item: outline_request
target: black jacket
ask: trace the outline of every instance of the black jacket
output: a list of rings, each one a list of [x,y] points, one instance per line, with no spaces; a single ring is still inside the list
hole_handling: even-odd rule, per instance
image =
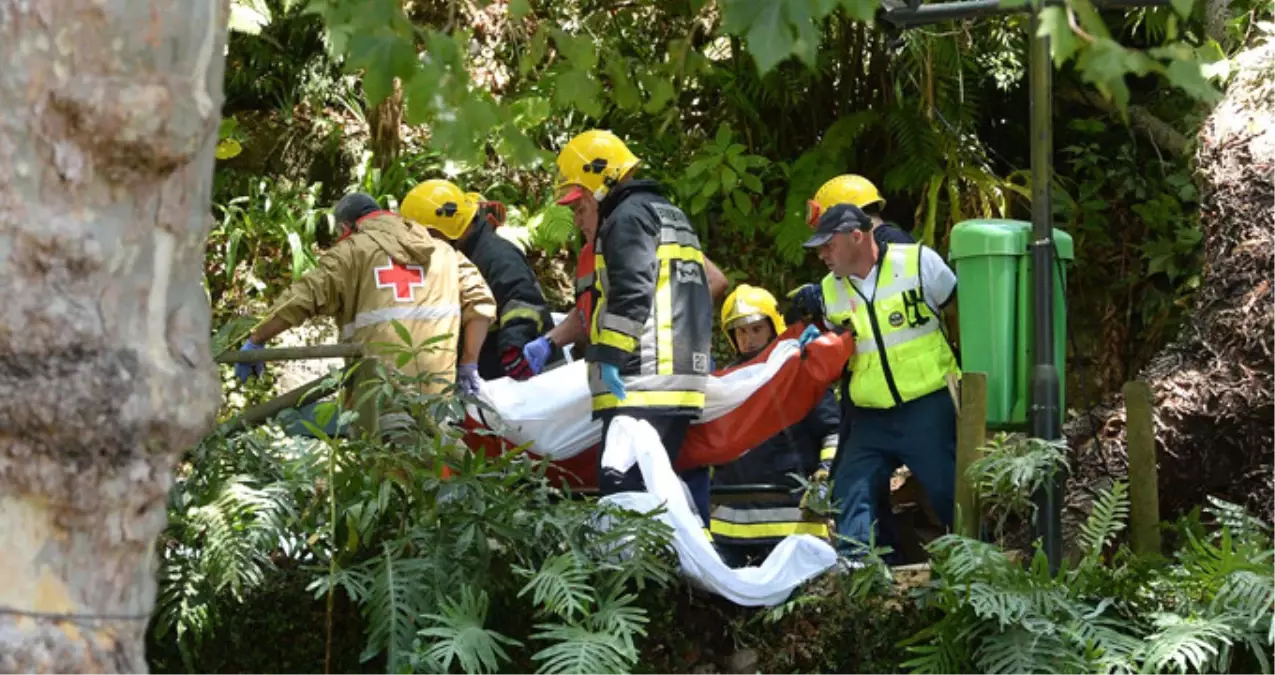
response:
[[[524,345],[554,326],[552,317],[535,274],[524,256],[513,243],[497,235],[486,217],[486,210],[480,208],[475,217],[471,232],[459,244],[458,249],[474,263],[489,286],[497,304],[497,318],[491,325],[491,330],[483,345],[479,360],[479,374],[485,379],[495,379],[505,376],[501,360],[504,351],[511,348],[521,351]],[[561,359],[561,351],[556,348],[550,357],[550,362]]]
[[[640,408],[697,416],[702,409],[709,368],[713,309],[699,239],[685,214],[662,196],[657,182],[646,180],[631,180],[613,189],[599,206],[600,225],[595,242],[596,301],[590,323],[590,345],[586,353],[594,411]],[[625,382],[627,397],[617,401],[601,380],[601,363],[614,364]]]
[[[883,223],[872,230],[873,236],[879,246],[883,246],[888,243],[911,244],[916,242],[912,236],[897,226],[891,223]]]

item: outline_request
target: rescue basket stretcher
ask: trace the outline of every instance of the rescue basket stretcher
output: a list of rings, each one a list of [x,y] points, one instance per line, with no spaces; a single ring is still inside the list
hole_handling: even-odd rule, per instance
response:
[[[852,336],[825,333],[801,350],[797,340],[805,326],[799,323],[792,326],[749,362],[715,372],[709,379],[704,413],[691,427],[674,466],[677,471],[731,462],[787,427],[801,420],[819,401],[829,386],[838,380],[853,350]],[[574,489],[589,489],[597,487],[598,452],[601,442],[602,422],[592,420],[591,400],[584,361],[574,361],[522,382],[506,378],[484,382],[479,398],[483,405],[466,405],[465,442],[470,448],[493,456],[525,444],[527,452],[553,462],[549,475],[557,481],[559,477]]]

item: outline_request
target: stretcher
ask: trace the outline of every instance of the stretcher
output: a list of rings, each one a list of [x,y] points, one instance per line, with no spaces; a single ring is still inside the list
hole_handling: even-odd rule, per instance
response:
[[[728,463],[806,416],[839,378],[853,350],[852,336],[826,333],[802,348],[796,342],[805,325],[795,324],[750,361],[712,373],[708,384],[704,413],[692,425],[673,467],[677,471]],[[601,422],[593,420],[584,361],[572,361],[521,383],[507,378],[483,382],[478,404],[466,405],[465,443],[473,450],[495,455],[521,447],[528,453],[551,460],[550,476],[577,490],[589,490],[597,487],[598,452],[601,444]]]

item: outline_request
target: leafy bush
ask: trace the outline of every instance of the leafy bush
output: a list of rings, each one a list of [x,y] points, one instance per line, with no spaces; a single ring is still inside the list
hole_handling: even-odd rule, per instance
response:
[[[421,394],[422,376],[412,379],[378,363],[378,376],[362,393],[382,416],[382,437],[353,433],[333,439],[320,431],[336,413],[334,403],[321,404],[317,424],[304,422],[316,438],[287,437],[274,425],[226,437],[212,435],[191,452],[170,501],[170,525],[160,541],[161,587],[154,630],[157,640],[173,634],[187,670],[199,669],[205,641],[230,620],[232,609],[282,570],[298,570],[310,579],[308,590],[327,604],[327,658],[330,662],[337,604],[353,603],[367,628],[361,660],[385,658],[388,669],[445,671],[455,663],[468,671],[513,667],[544,672],[621,671],[633,667],[646,618],[633,593],[671,581],[667,528],[654,519],[598,507],[555,487],[545,475],[546,464],[518,451],[491,458],[458,451],[461,402],[453,393]],[[340,412],[339,427],[350,429],[356,414]],[[386,411],[398,413],[391,427]],[[403,352],[430,348],[419,344]]]

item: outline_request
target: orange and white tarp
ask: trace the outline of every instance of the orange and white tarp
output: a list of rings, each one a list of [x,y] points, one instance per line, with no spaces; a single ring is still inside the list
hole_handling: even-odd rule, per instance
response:
[[[801,349],[796,342],[805,326],[796,323],[751,361],[717,372],[709,379],[704,413],[691,427],[674,467],[678,470],[728,463],[804,417],[839,378],[854,348],[851,336],[826,333]],[[557,474],[574,487],[596,487],[597,452],[601,442],[601,423],[591,419],[591,402],[584,361],[575,361],[522,382],[506,378],[484,382],[479,398],[483,405],[467,405],[466,442],[471,448],[494,454],[525,445],[527,452],[552,460]]]

